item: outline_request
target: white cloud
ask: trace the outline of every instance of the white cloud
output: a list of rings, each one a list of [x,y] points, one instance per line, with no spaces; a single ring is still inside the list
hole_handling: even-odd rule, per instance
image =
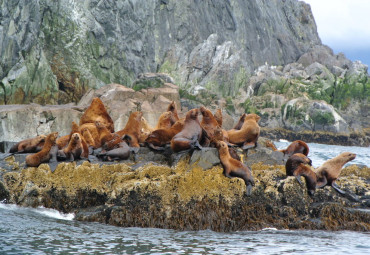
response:
[[[323,43],[335,48],[352,49],[370,49],[370,0],[304,0],[305,2],[310,4],[318,29],[319,35]]]

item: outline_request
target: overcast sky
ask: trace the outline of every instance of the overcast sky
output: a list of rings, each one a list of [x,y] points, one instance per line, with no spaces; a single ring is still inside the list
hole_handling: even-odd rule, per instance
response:
[[[336,54],[342,51],[350,60],[358,60],[370,66],[370,0],[305,0],[303,1],[310,4],[318,28],[318,32],[323,44],[325,44],[332,48]]]

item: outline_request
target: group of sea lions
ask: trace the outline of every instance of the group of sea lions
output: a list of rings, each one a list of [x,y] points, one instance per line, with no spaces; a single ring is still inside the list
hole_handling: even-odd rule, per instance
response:
[[[258,123],[260,117],[256,114],[243,114],[233,128],[229,130],[222,129],[222,112],[220,108],[214,114],[204,106],[189,110],[183,118],[179,118],[175,102],[170,103],[166,112],[162,113],[155,128],[151,127],[147,122],[140,111],[131,113],[125,127],[121,130],[115,132],[113,120],[109,115],[102,101],[97,97],[95,97],[80,119],[79,124],[73,121],[71,125],[71,132],[67,135],[58,137],[58,132],[54,132],[46,136],[42,135],[19,142],[10,149],[10,153],[34,153],[26,157],[26,164],[30,167],[36,167],[43,163],[59,161],[73,161],[77,159],[89,159],[91,154],[102,160],[107,161],[127,159],[131,152],[137,153],[141,146],[147,146],[153,150],[162,151],[170,147],[173,152],[178,152],[206,147],[217,147],[221,163],[224,169],[224,175],[229,178],[236,177],[243,179],[247,188],[247,195],[251,194],[254,181],[250,168],[242,161],[234,148],[241,147],[244,151],[257,146],[260,131]],[[305,176],[308,190],[311,196],[316,188],[330,185],[339,192],[344,193],[337,186],[335,182],[343,165],[349,161],[354,159],[356,155],[351,153],[344,153],[333,159],[326,162],[314,172],[311,168],[311,160],[307,157],[309,150],[307,144],[302,141],[294,141],[286,150],[279,150],[289,157],[286,163],[286,173],[296,177],[301,185],[300,176]],[[277,148],[270,142],[267,146],[277,151]],[[202,120],[197,119],[202,114]]]
[[[277,150],[273,144],[268,141],[266,145],[275,151],[279,151],[288,156],[285,167],[287,176],[293,176],[296,178],[300,185],[302,185],[301,178],[302,175],[306,181],[306,185],[309,195],[314,195],[316,188],[322,188],[328,185],[334,188],[339,193],[343,195],[345,192],[341,190],[335,182],[339,176],[343,166],[350,161],[355,159],[356,154],[349,152],[344,152],[337,156],[324,162],[321,166],[316,169],[312,169],[312,161],[308,158],[309,148],[307,144],[300,140],[292,142],[286,149],[281,150]]]

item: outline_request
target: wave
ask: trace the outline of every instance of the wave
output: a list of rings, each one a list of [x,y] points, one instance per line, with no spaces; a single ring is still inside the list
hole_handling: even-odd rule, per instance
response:
[[[0,209],[8,210],[13,211],[26,211],[31,212],[45,216],[52,218],[63,220],[67,220],[71,221],[74,219],[75,215],[72,213],[64,213],[57,211],[58,210],[42,207],[33,208],[27,207],[23,207],[12,204],[5,204],[0,202]]]

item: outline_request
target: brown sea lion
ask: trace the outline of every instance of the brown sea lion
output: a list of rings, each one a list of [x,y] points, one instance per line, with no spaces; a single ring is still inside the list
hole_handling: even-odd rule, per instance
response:
[[[112,119],[108,113],[103,103],[100,98],[96,97],[95,99],[94,97],[90,105],[86,110],[80,119],[80,121],[79,125],[81,126],[86,123],[94,123],[95,121],[99,121],[105,125],[110,131],[110,132],[114,132],[114,124]]]
[[[116,133],[119,137],[123,137],[125,135],[129,135],[131,138],[129,145],[132,147],[140,148],[139,142],[139,138],[142,126],[142,112],[138,111],[136,112],[131,113],[128,121],[126,124],[125,128],[121,130],[116,132]]]
[[[101,122],[99,121],[95,121],[95,125],[97,128],[99,134],[99,138],[101,146],[104,146],[105,143],[113,139],[114,137],[114,133],[111,133],[109,129]]]
[[[177,106],[175,102],[176,101],[172,101],[169,105],[167,109],[167,111],[171,111],[173,114],[174,119],[175,117],[175,121],[178,121],[179,119],[177,108]]]
[[[162,113],[159,118],[157,124],[155,128],[155,130],[158,129],[163,129],[170,128],[176,121],[175,117],[174,116],[173,112],[169,111]]]
[[[33,153],[37,152],[41,150],[44,144],[46,136],[44,135],[38,135],[38,136],[31,138],[23,140],[12,146],[9,152],[12,153]]]
[[[49,153],[53,145],[55,145],[57,137],[58,137],[58,132],[53,132],[48,135],[45,140],[45,143],[41,151],[31,155],[26,156],[26,165],[30,167],[38,167],[41,163],[45,163],[49,161],[52,157],[53,156]]]
[[[97,128],[95,124],[96,123],[85,123],[79,127],[79,133],[82,134],[82,132],[84,129],[88,129],[93,139],[95,144],[95,148],[97,148],[101,147],[100,138],[100,136]]]
[[[219,109],[217,109],[214,115],[214,117],[218,123],[220,127],[222,127],[223,121],[222,111],[219,107]]]
[[[170,143],[172,138],[182,130],[184,126],[184,121],[183,121],[177,120],[174,125],[167,129],[158,129],[154,131],[149,135],[145,141],[148,145],[151,148],[157,150],[164,150],[163,146]]]
[[[234,177],[238,177],[244,180],[246,187],[246,193],[249,197],[250,194],[251,196],[252,186],[254,186],[254,182],[253,177],[251,171],[248,167],[248,166],[230,156],[228,146],[225,142],[221,141],[217,143],[217,146],[221,163],[224,169],[224,174],[225,176],[230,178]]]
[[[232,129],[227,131],[229,138],[229,142],[233,144],[240,145],[241,145],[244,150],[257,146],[257,141],[259,137],[260,132],[260,128],[258,124],[259,119],[261,118],[256,114],[249,114],[245,116],[244,122],[240,130]]]
[[[58,159],[62,159],[63,160],[68,159],[72,161],[73,161],[82,157],[84,151],[82,143],[82,138],[80,134],[78,133],[73,133],[67,147],[62,150],[59,150],[58,153]]]
[[[120,138],[118,134],[114,133],[112,139],[104,143],[102,147],[103,149],[104,150],[109,151],[119,147],[119,144],[124,141],[122,140],[121,136]]]
[[[296,153],[289,157],[287,161],[285,166],[286,170],[286,175],[289,176],[293,176],[296,178],[300,185],[302,185],[302,184],[300,177],[303,176],[305,177],[307,189],[310,196],[314,195],[315,190],[316,188],[317,180],[315,172],[312,170],[310,166],[311,166],[312,162],[307,156],[301,153]]]
[[[212,139],[214,135],[215,131],[216,128],[221,126],[219,124],[210,110],[203,106],[201,106],[200,109],[200,111],[203,117],[201,123],[200,123],[202,128],[206,131],[209,138]]]
[[[356,158],[356,154],[354,153],[348,152],[344,152],[339,155],[333,158],[328,160],[315,170],[315,172],[317,176],[317,188],[321,188],[327,185],[328,185],[334,188],[337,192],[341,194],[345,194],[345,192],[340,189],[335,182],[336,180],[339,176],[341,172],[342,167],[348,162]]]
[[[183,129],[178,133],[171,139],[171,149],[175,152],[177,152],[190,149],[197,148],[201,149],[203,147],[198,143],[202,137],[203,130],[200,125],[198,118],[199,113],[200,113],[199,109],[193,109],[187,112],[185,120]]]
[[[297,141],[294,141],[285,149],[278,150],[274,144],[272,142],[268,141],[266,143],[266,147],[270,147],[271,148],[275,151],[279,151],[290,157],[292,155],[296,153],[301,153],[307,156],[309,152],[309,148],[307,144],[304,142],[300,140],[295,140]]]
[[[94,149],[99,148],[96,145],[95,141],[91,133],[87,127],[85,127],[81,129],[81,133],[86,142],[88,146],[90,146]]]

